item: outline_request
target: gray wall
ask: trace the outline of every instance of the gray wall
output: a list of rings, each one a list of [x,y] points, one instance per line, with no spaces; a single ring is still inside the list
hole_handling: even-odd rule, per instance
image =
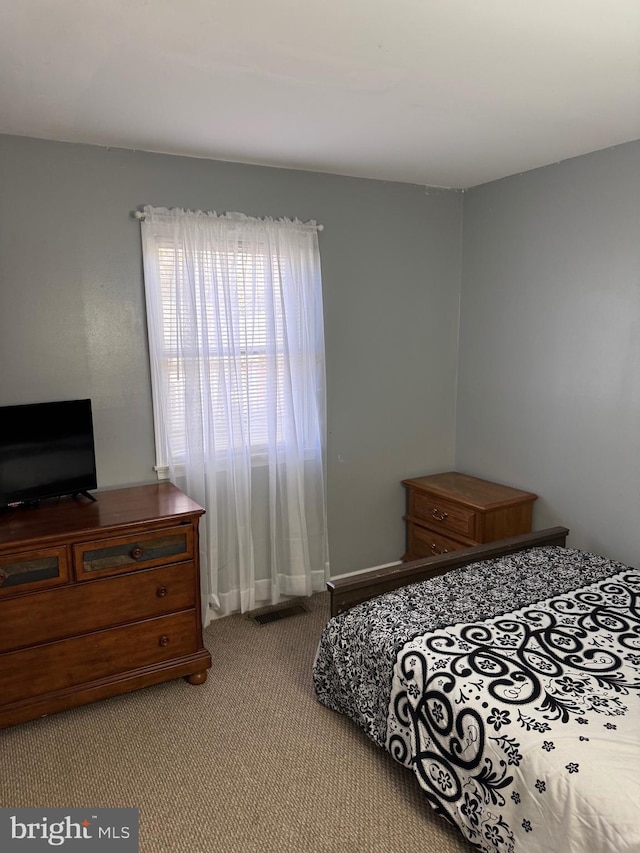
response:
[[[323,272],[328,390],[328,503],[332,573],[337,574],[396,560],[404,550],[404,495],[400,479],[452,467],[460,269],[461,194],[407,185],[4,136],[0,140],[0,405],[89,396],[93,399],[99,488],[153,481],[154,447],[138,224],[129,213],[142,204],[237,211],[256,216],[314,218],[325,225],[320,241]]]
[[[637,528],[640,517],[640,142],[631,143],[471,189],[464,196],[463,260],[456,441],[456,468],[539,493],[534,518],[537,527],[558,523],[571,527],[570,544],[637,564],[640,558]]]

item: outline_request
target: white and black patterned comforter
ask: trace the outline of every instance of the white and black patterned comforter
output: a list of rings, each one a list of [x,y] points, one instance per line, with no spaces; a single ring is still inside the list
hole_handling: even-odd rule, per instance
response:
[[[469,840],[483,850],[504,853],[640,853],[640,571],[585,552],[547,546],[467,566],[366,602],[328,621],[320,641],[313,670],[316,693],[323,704],[352,718],[399,762],[413,769],[431,805],[454,822]]]

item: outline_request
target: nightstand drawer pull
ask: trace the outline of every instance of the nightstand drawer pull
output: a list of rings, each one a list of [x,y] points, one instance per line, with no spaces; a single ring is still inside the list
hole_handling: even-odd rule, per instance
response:
[[[158,587],[157,592],[156,591],[157,597],[161,598],[166,596],[168,594],[168,590],[166,586],[162,586]]]
[[[166,635],[162,635],[159,639],[159,646],[164,647],[168,645],[170,641],[169,637]]]
[[[444,548],[443,549],[439,549],[436,544],[437,543],[432,543],[431,546],[431,550],[434,555],[443,554],[444,554],[448,553],[448,549]]]
[[[442,521],[446,520],[448,517],[448,512],[441,512],[436,508],[432,508],[432,517],[437,520]]]
[[[136,546],[131,550],[130,554],[133,559],[138,560],[142,557],[144,552],[142,548],[140,546]]]

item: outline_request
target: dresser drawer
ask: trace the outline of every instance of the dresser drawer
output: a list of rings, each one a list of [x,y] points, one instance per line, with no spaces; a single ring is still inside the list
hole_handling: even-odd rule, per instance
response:
[[[476,528],[477,512],[432,494],[415,491],[411,496],[409,514],[434,529],[440,529],[446,533],[458,534],[473,540],[476,534]]]
[[[68,577],[67,550],[64,546],[16,554],[0,556],[0,596],[8,596],[54,586],[67,582]]]
[[[3,603],[0,624],[0,652],[61,639],[72,636],[190,608],[196,606],[198,577],[195,564],[190,562],[162,568],[150,569],[80,585],[71,585],[25,597],[17,597]]]
[[[82,543],[73,546],[75,578],[79,580],[85,580],[124,573],[141,568],[193,559],[193,533],[191,525],[183,525],[178,527],[166,528],[151,532],[147,531],[117,538]]]
[[[196,611],[192,610],[120,627],[0,655],[0,677],[3,705],[106,678],[132,670],[171,660],[198,651]]]
[[[416,524],[408,523],[408,559],[417,559],[447,553],[465,547],[465,545],[452,539],[450,539],[437,532],[428,529]]]

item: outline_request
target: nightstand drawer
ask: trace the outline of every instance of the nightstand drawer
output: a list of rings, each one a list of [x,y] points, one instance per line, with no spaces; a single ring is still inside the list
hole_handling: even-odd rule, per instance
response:
[[[198,648],[196,629],[198,624],[194,610],[149,620],[135,624],[103,631],[0,655],[0,676],[3,705],[35,697],[45,692],[50,693],[71,688],[122,673],[124,660],[128,671],[150,666],[196,652]],[[25,679],[25,673],[31,676]]]
[[[27,597],[18,597],[3,604],[0,632],[0,652],[8,651],[58,640],[73,636],[191,608],[196,605],[198,576],[194,562],[130,573],[117,578],[108,578],[81,585],[72,584],[56,590],[46,591]]]
[[[73,546],[75,575],[78,580],[86,580],[98,577],[108,576],[145,568],[193,559],[193,538],[191,526],[186,525],[136,534],[124,537],[84,543]]]
[[[408,534],[408,555],[407,559],[417,559],[447,553],[465,547],[465,545],[419,525],[409,522],[407,530]]]
[[[412,493],[412,500],[410,504],[409,514],[434,529],[441,529],[446,533],[458,534],[471,539],[475,539],[476,527],[476,512],[434,495],[417,492]]]

